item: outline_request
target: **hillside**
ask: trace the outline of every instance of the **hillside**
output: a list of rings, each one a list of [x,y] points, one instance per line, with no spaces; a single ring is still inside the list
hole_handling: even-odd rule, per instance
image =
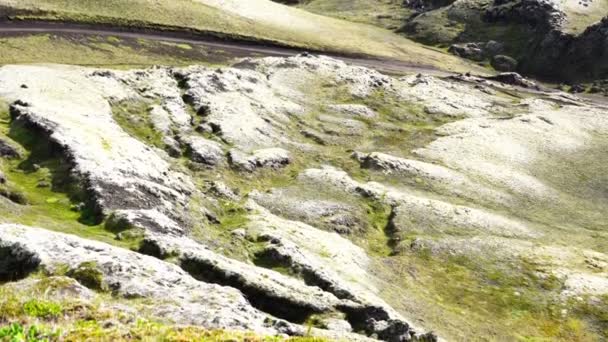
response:
[[[363,1],[312,0],[286,5],[263,0],[133,1],[2,0],[0,27],[0,341],[58,341],[361,342],[526,341],[591,342],[608,340],[608,103],[602,94],[575,94],[515,73],[493,71],[485,54],[472,63],[400,37],[412,22],[427,23],[437,14],[458,11],[465,2],[404,4],[393,0]],[[515,39],[530,35],[526,44],[537,44],[535,33],[563,17],[545,7],[525,17],[520,6],[509,7],[492,21],[476,22],[480,40],[490,31],[500,37],[519,13]],[[598,63],[607,20],[591,26],[568,44],[600,49],[559,71],[583,78],[603,74],[605,64]],[[445,31],[460,30],[458,42],[472,30],[461,21]],[[454,55],[473,50],[471,44],[449,49]],[[307,12],[315,10],[348,20],[330,18]],[[554,30],[550,37],[563,37],[564,31]],[[599,93],[608,85],[597,80]],[[425,37],[437,34],[431,26]]]
[[[463,71],[475,70],[476,66],[439,51],[424,47],[392,32],[372,26],[334,19],[281,5],[268,0],[232,1],[201,0],[197,1],[184,0],[168,1],[138,0],[130,1],[114,0],[110,2],[98,2],[82,0],[71,1],[45,0],[0,0],[0,6],[4,6],[8,16],[23,19],[67,20],[76,22],[143,27],[156,26],[175,29],[192,29],[206,33],[242,39],[271,41],[275,43],[315,50],[349,54],[363,54],[397,59],[415,64],[425,64],[446,70]]]
[[[582,82],[608,78],[608,59],[605,24],[600,21],[608,15],[608,1],[602,0],[583,1],[567,0],[554,1],[534,0],[503,0],[414,1],[381,0],[363,1],[314,0],[300,2],[297,7],[313,12],[356,22],[361,22],[383,27],[430,46],[445,48],[458,55],[504,71],[512,69],[528,75],[534,75],[555,82]],[[505,56],[515,59],[507,65],[493,60],[496,55]],[[490,42],[490,47],[485,46]]]

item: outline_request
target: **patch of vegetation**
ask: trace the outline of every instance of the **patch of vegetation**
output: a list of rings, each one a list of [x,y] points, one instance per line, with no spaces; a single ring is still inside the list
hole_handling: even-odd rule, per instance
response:
[[[393,243],[391,242],[389,229],[390,217],[392,211],[391,207],[376,200],[365,200],[368,225],[368,228],[362,236],[354,237],[355,241],[373,255],[378,256],[387,256],[392,254]]]
[[[76,302],[49,302],[32,298],[40,295],[37,290],[15,289],[0,285],[0,340],[15,341],[82,341],[91,340],[146,341],[261,341],[325,342],[324,338],[302,337],[289,338],[273,336],[261,336],[254,333],[242,331],[209,330],[199,327],[179,326],[148,319],[145,311],[138,312],[136,321],[132,315],[120,313],[112,310],[102,309],[99,305]],[[138,307],[140,300],[119,300],[104,294],[99,294],[97,300],[109,304],[116,302],[134,308]],[[114,323],[110,325],[105,323],[110,320]]]
[[[250,212],[241,204],[233,201],[224,200],[220,200],[220,205],[219,218],[219,225],[222,230],[228,231],[236,229],[245,227],[250,221],[249,217]]]
[[[42,300],[32,299],[23,304],[23,310],[26,315],[31,317],[47,319],[56,318],[62,314],[63,310],[60,304],[54,302]]]
[[[165,44],[161,42],[126,38],[121,39],[111,36],[106,37],[96,36],[33,34],[24,36],[0,37],[0,43],[3,47],[3,52],[0,56],[0,65],[11,64],[46,63],[52,63],[103,67],[119,69],[127,69],[139,67],[148,67],[156,65],[189,65],[194,64],[215,65],[228,63],[233,57],[224,53],[216,52],[208,52],[203,46],[192,46],[191,50],[179,45]],[[38,52],[45,51],[44,55]]]
[[[75,279],[84,286],[91,289],[101,291],[108,291],[109,289],[108,284],[104,280],[104,275],[95,262],[84,262],[74,269],[70,270],[67,274],[71,278]]]
[[[60,335],[59,331],[55,331],[44,328],[37,325],[32,325],[28,327],[25,327],[19,323],[13,323],[4,327],[0,327],[0,340],[15,342],[43,342],[57,339]]]
[[[155,128],[151,121],[149,112],[150,108],[150,103],[144,102],[124,101],[113,105],[112,109],[112,113],[115,120],[125,131],[133,137],[152,146],[160,148],[164,147],[162,140],[163,136],[162,133]]]
[[[299,7],[314,13],[351,21],[374,25],[391,30],[395,30],[401,27],[407,18],[414,13],[403,5],[403,1],[399,0],[309,0],[300,2]]]
[[[564,299],[559,295],[563,285],[559,279],[551,275],[540,272],[535,264],[525,259],[511,261],[507,263],[483,257],[470,258],[459,254],[439,254],[424,249],[401,256],[392,257],[384,263],[389,281],[396,282],[389,287],[395,286],[406,288],[420,300],[419,305],[429,305],[429,310],[421,310],[420,317],[442,313],[447,321],[458,326],[459,332],[444,331],[444,337],[453,333],[463,339],[475,338],[482,329],[487,334],[525,341],[551,340],[560,341],[592,341],[606,337],[601,331],[605,316],[602,318],[602,309],[596,312],[588,306]],[[384,294],[398,305],[400,301],[393,297],[388,288]],[[501,325],[496,325],[495,321],[500,321]]]

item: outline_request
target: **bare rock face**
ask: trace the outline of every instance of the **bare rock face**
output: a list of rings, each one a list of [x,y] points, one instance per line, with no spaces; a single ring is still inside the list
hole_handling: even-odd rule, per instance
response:
[[[300,221],[311,224],[342,234],[350,234],[364,230],[365,226],[363,215],[358,209],[351,205],[337,201],[318,199],[309,199],[303,198],[297,195],[297,190],[291,191],[284,189],[273,189],[272,191],[263,193],[258,191],[251,192],[248,196],[259,204],[274,213]]]
[[[105,224],[106,228],[111,231],[120,231],[135,228],[154,231],[159,233],[171,235],[182,235],[185,233],[182,227],[162,213],[156,210],[115,210],[108,218]]]
[[[188,153],[192,161],[210,166],[215,166],[221,163],[224,158],[224,153],[220,144],[216,142],[197,136],[191,136],[183,139],[189,150]]]
[[[247,155],[237,150],[231,150],[229,154],[229,160],[234,168],[251,172],[258,168],[271,168],[275,169],[283,167],[291,163],[291,157],[289,151],[279,148],[269,148],[265,149],[255,150],[252,155]]]

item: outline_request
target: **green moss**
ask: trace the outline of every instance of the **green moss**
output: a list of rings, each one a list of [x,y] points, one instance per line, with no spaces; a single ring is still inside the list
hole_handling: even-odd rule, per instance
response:
[[[372,255],[381,256],[386,256],[392,254],[392,250],[393,244],[390,239],[390,216],[392,211],[391,207],[381,203],[381,201],[373,200],[366,200],[366,210],[368,225],[368,227],[361,237],[355,237],[355,241],[360,245],[363,245]]]
[[[150,107],[150,103],[142,102],[125,101],[113,105],[112,112],[114,118],[119,125],[129,134],[133,137],[152,146],[162,148],[165,146],[162,142],[163,134],[155,129],[151,121],[149,113]]]
[[[95,262],[82,262],[77,268],[70,270],[67,274],[68,276],[77,280],[78,282],[87,287],[94,290],[105,291],[109,290],[108,286],[105,282],[103,277],[103,273]]]

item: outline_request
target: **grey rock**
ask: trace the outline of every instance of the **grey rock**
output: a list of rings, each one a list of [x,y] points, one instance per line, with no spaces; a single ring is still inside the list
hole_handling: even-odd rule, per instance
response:
[[[251,172],[258,168],[275,168],[273,169],[281,168],[291,163],[291,157],[289,151],[281,148],[268,148],[254,151],[252,155],[247,155],[235,149],[231,150],[229,153],[229,161],[233,167],[237,169]]]
[[[486,56],[492,57],[492,56],[500,54],[504,52],[505,48],[505,44],[503,43],[492,40],[491,40],[485,43],[485,52]]]
[[[272,212],[294,220],[300,221],[343,234],[353,234],[365,231],[364,215],[358,209],[351,205],[330,200],[316,199],[308,199],[297,195],[297,190],[292,191],[277,189],[273,189],[268,192],[253,191],[248,195],[259,204]]]
[[[511,57],[503,55],[497,55],[493,57],[492,56],[491,64],[496,70],[508,72],[514,71],[517,69],[518,63],[516,60]]]
[[[151,210],[118,210],[113,212],[108,218],[105,224],[106,228],[111,231],[118,232],[134,228],[136,228],[169,235],[183,235],[185,230],[174,221],[159,211],[153,209]]]
[[[377,118],[378,114],[368,107],[364,105],[356,104],[336,104],[334,105],[329,105],[326,109],[342,114],[344,114],[349,116],[369,119]]]
[[[232,231],[231,232],[232,235],[239,238],[245,238],[247,235],[247,231],[245,229],[239,228],[241,229],[236,229]]]
[[[12,159],[21,158],[22,156],[18,149],[8,142],[0,138],[0,156],[1,158]]]
[[[188,148],[188,154],[192,161],[210,166],[215,166],[221,164],[224,160],[224,153],[220,144],[214,141],[197,136],[190,136],[182,140]]]
[[[92,97],[97,104],[93,108],[89,102],[85,105],[77,103],[52,102],[55,107],[48,105],[48,94],[43,92],[38,94],[28,93],[33,100],[23,106],[24,101],[17,101],[11,108],[16,122],[36,130],[42,139],[47,139],[70,164],[70,170],[78,185],[82,187],[88,196],[87,205],[99,220],[117,209],[152,209],[160,211],[169,216],[178,217],[186,205],[193,188],[191,181],[187,176],[170,170],[169,164],[147,146],[129,136],[113,121],[108,103],[96,93],[92,92],[81,95]],[[50,71],[44,82],[56,82],[54,73]],[[86,84],[79,73],[68,75],[73,79]],[[104,141],[111,142],[111,149],[104,145]],[[97,115],[80,115],[84,112],[93,113]],[[80,91],[91,91],[88,86]],[[72,89],[66,86],[57,89]],[[82,130],[83,125],[88,129]]]
[[[154,239],[158,247],[162,250],[171,250],[178,253],[182,267],[193,276],[201,281],[214,283],[239,289],[252,302],[254,306],[277,317],[296,321],[315,313],[330,312],[343,302],[330,293],[327,293],[316,287],[310,286],[299,280],[285,276],[279,273],[250,265],[218,255],[195,242],[186,238],[171,238],[159,235],[150,235],[149,239]]]
[[[454,44],[449,47],[448,52],[449,52],[460,57],[470,59],[476,61],[483,61],[486,57],[486,52],[484,51],[485,47],[482,43],[465,43],[461,44]]]
[[[182,155],[182,151],[180,143],[175,139],[171,137],[167,136],[163,136],[163,142],[165,145],[165,150],[171,157],[178,158]]]
[[[501,73],[497,75],[486,77],[486,79],[496,81],[507,84],[521,87],[528,88],[538,89],[538,85],[534,82],[525,78],[519,74],[514,72],[504,72],[506,73]]]
[[[214,195],[214,196],[235,201],[239,200],[239,196],[234,190],[229,187],[224,183],[220,181],[211,181],[206,183],[206,191]]]
[[[9,288],[27,293],[42,293],[49,298],[53,298],[53,300],[77,300],[83,302],[91,302],[95,297],[95,293],[75,280],[65,276],[50,276],[44,279],[34,278],[27,278],[19,281],[7,283],[5,286]]]
[[[334,318],[327,318],[322,320],[322,322],[321,322],[326,329],[341,332],[352,332],[352,328],[351,324],[347,321],[342,319]]]

